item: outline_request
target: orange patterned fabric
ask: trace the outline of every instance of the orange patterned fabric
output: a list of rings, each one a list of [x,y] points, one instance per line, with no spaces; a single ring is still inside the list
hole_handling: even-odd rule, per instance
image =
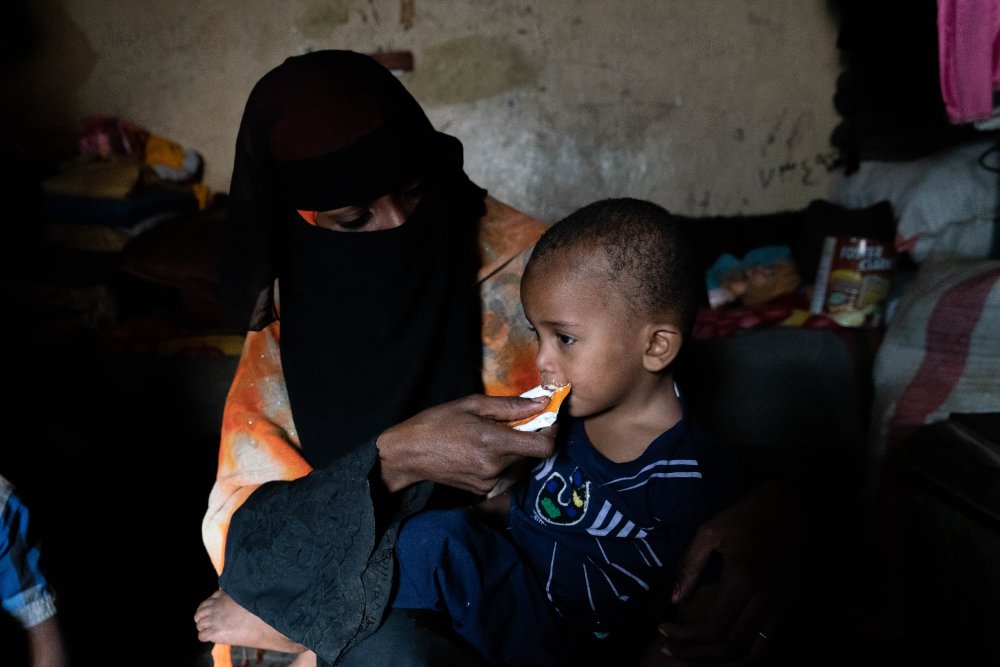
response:
[[[282,374],[279,349],[280,331],[278,321],[259,331],[248,333],[238,367],[225,404],[216,483],[212,489],[202,527],[204,543],[216,570],[222,572],[226,536],[231,516],[257,487],[268,481],[297,479],[312,469],[302,456]],[[480,242],[482,265],[478,277],[483,308],[483,380],[487,395],[516,395],[538,384],[539,380],[534,364],[535,339],[523,315],[519,297],[520,278],[534,243],[547,225],[491,198],[487,198],[487,211],[480,223]]]

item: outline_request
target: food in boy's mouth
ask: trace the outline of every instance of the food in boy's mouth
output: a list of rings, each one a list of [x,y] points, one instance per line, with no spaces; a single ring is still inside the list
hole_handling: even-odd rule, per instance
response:
[[[571,390],[571,383],[562,386],[550,385],[539,385],[521,394],[521,397],[532,398],[543,396],[549,397],[549,401],[542,411],[531,417],[509,423],[514,429],[524,431],[536,431],[552,425],[556,420],[561,405]]]
[[[513,429],[524,431],[538,431],[554,424],[561,406],[570,391],[571,385],[567,384],[562,386],[550,385],[539,385],[521,394],[521,397],[532,398],[540,396],[546,396],[550,399],[541,411],[530,417],[508,423]],[[524,459],[510,466],[501,476],[494,488],[487,494],[487,498],[492,498],[501,494],[511,487],[517,480],[525,475],[538,461],[530,459]]]

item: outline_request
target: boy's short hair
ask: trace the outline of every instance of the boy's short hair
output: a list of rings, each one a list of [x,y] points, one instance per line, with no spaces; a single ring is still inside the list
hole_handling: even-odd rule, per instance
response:
[[[693,242],[682,223],[661,206],[648,201],[631,198],[602,199],[583,207],[551,226],[537,242],[529,259],[528,268],[552,253],[573,249],[602,249],[608,261],[607,283],[622,296],[634,314],[644,316],[672,313],[685,335],[690,333],[701,299],[702,281]]]

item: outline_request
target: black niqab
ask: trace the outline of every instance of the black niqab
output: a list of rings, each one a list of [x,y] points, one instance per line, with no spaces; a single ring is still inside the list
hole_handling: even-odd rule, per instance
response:
[[[279,287],[281,361],[293,417],[303,450],[311,465],[323,466],[392,425],[429,406],[481,390],[480,306],[474,280],[477,268],[477,222],[484,211],[484,191],[470,182],[461,167],[461,145],[454,138],[435,132],[417,103],[392,74],[368,56],[345,51],[324,51],[290,58],[260,79],[249,97],[237,140],[226,250],[223,260],[223,302],[252,330],[275,318],[269,292],[276,277]],[[364,202],[399,189],[414,176],[424,181],[424,196],[408,220],[398,228],[373,232],[340,232],[312,227],[295,210],[326,210]]]

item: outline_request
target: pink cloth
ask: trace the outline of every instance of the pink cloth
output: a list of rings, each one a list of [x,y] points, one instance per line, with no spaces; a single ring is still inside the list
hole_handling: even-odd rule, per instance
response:
[[[993,91],[1000,89],[1000,0],[938,0],[939,65],[942,94],[950,121],[956,124],[983,120],[993,116]]]

